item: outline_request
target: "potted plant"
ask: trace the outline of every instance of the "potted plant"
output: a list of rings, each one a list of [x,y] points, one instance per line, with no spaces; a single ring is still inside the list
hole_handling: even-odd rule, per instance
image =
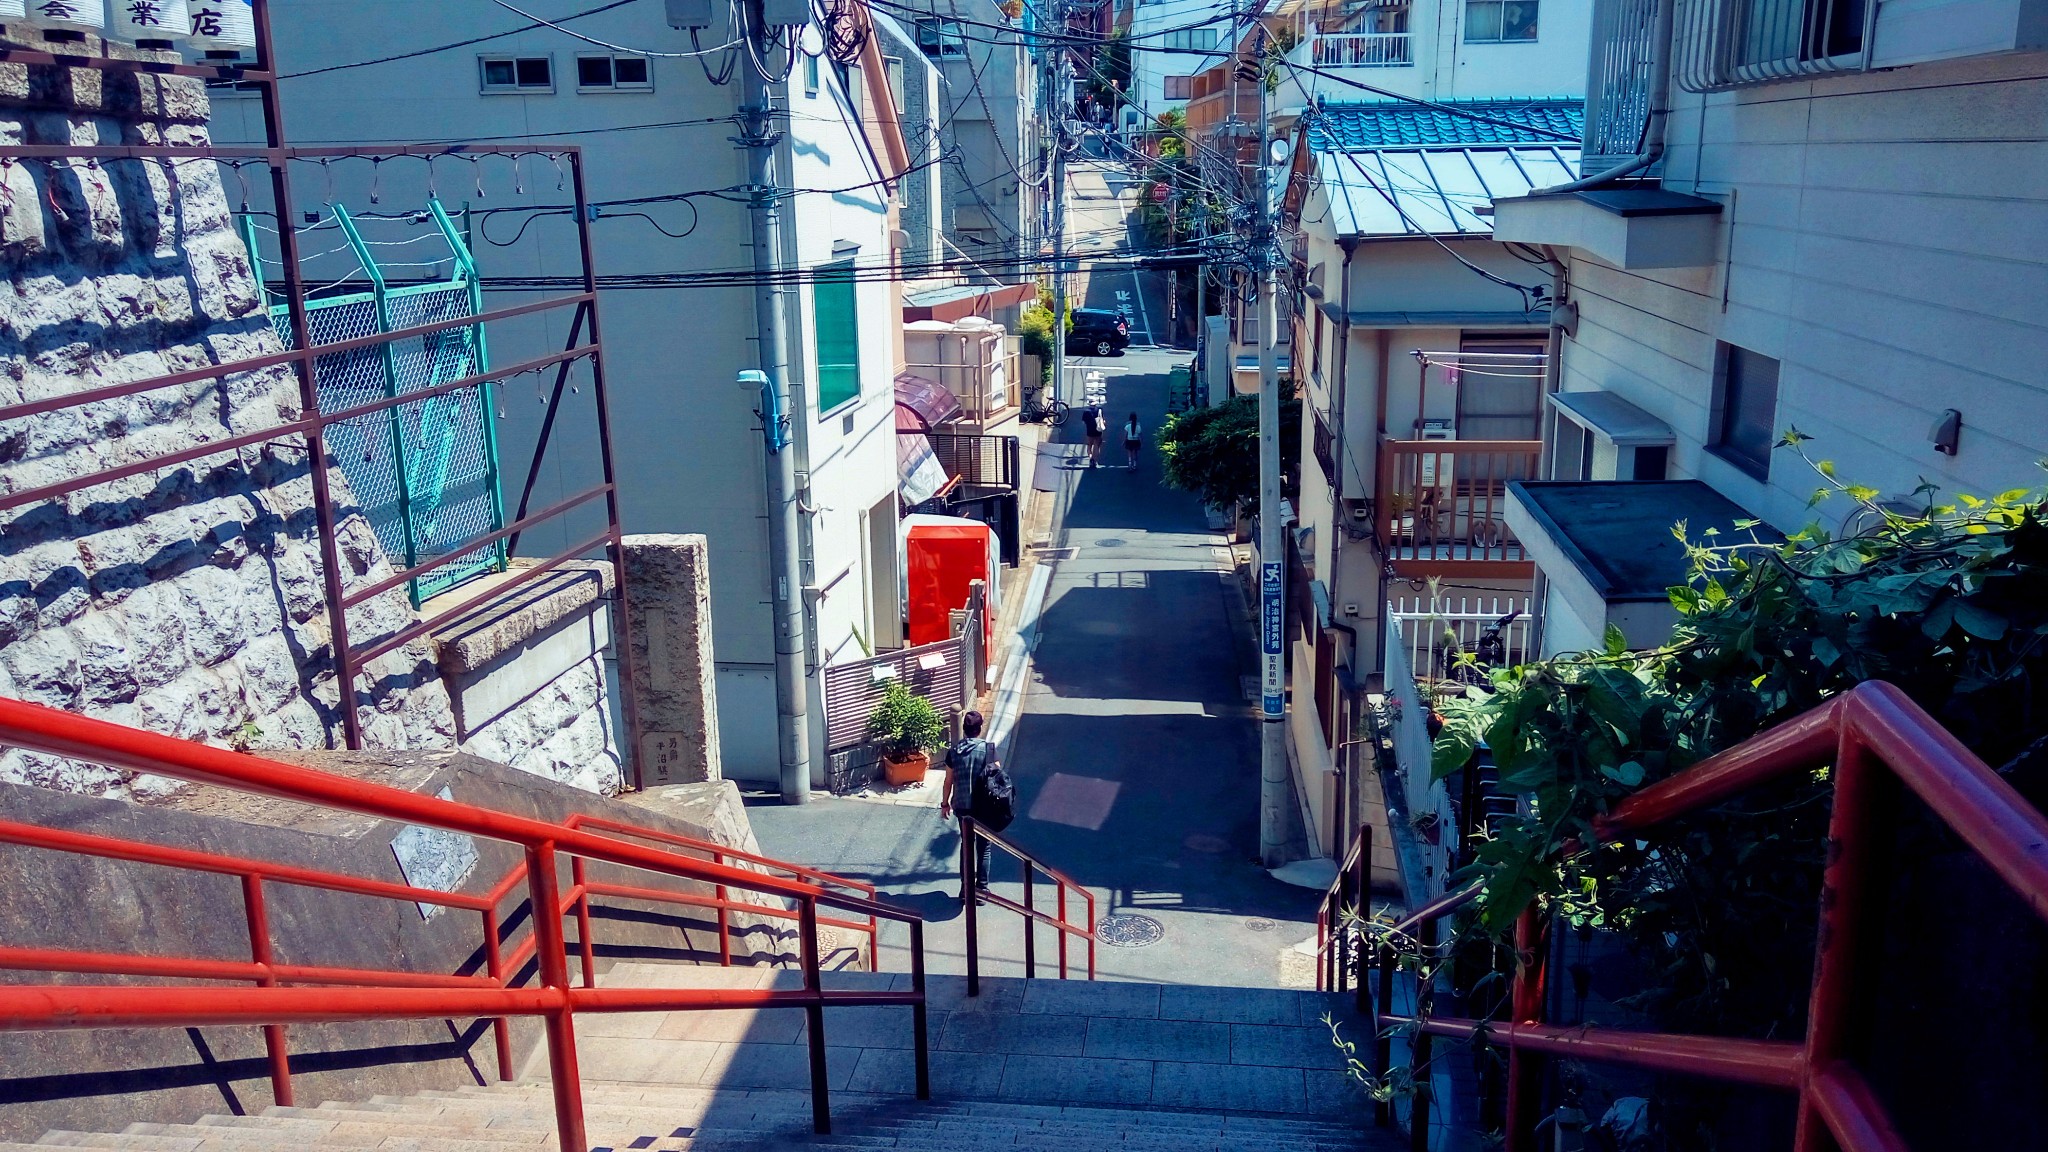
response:
[[[883,759],[886,780],[893,785],[913,784],[923,780],[929,768],[931,752],[943,746],[946,738],[946,723],[940,711],[927,699],[914,693],[899,683],[890,683],[867,721],[867,736]]]

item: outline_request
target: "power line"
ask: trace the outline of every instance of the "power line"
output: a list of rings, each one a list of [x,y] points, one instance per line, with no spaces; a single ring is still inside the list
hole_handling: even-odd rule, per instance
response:
[[[395,55],[368,60],[327,66],[302,72],[280,74],[279,79],[293,79],[407,60],[513,36],[540,28],[544,22],[536,22],[522,27]],[[557,24],[585,18],[638,2],[638,0],[614,0],[600,6],[559,18]]]
[[[711,55],[734,47],[740,43],[739,38],[710,49],[695,49],[685,52],[659,51],[627,46],[584,35],[519,8],[505,0],[491,0],[499,7],[535,22],[535,27],[546,27],[575,39],[595,46],[639,56],[658,58],[697,58]]]

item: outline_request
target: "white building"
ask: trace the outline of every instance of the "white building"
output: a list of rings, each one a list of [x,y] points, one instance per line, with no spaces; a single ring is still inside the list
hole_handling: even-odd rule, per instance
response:
[[[1607,0],[1597,7],[1594,84],[1589,100],[1586,171],[1648,166],[1588,189],[1497,200],[1496,236],[1555,248],[1568,270],[1547,442],[1548,483],[1520,485],[1507,517],[1539,566],[1545,652],[1587,648],[1613,623],[1636,645],[1660,641],[1674,618],[1660,591],[1683,573],[1665,528],[1687,517],[1692,531],[1749,515],[1788,532],[1817,517],[1839,529],[1847,501],[1807,508],[1820,477],[1773,441],[1795,427],[1843,479],[1905,502],[1924,477],[1947,493],[1992,493],[2040,484],[2039,459],[2048,454],[2048,318],[2048,126],[2048,33],[2039,5],[1974,0],[1869,6],[1806,0],[1697,0],[1677,6],[1665,44],[1653,0]],[[1645,120],[1668,68],[1670,115]]]
[[[1403,96],[1440,101],[1583,95],[1591,0],[1410,0],[1406,3],[1364,0],[1327,4],[1307,2],[1281,4],[1274,12],[1292,20],[1293,43],[1274,95],[1275,116],[1289,117],[1319,98],[1334,101],[1377,98],[1359,83]]]
[[[1139,107],[1122,109],[1119,127],[1139,133],[1150,128],[1146,117],[1155,118],[1172,108],[1185,106],[1192,97],[1193,78],[1228,57],[1235,26],[1229,5],[1209,0],[1138,0],[1126,33],[1133,47],[1130,97]]]
[[[565,0],[532,0],[532,11],[608,48],[514,18],[492,5],[380,0],[280,0],[271,7],[293,142],[461,139],[533,140],[535,155],[509,163],[335,164],[320,174],[330,201],[418,209],[430,193],[469,210],[484,282],[567,276],[578,266],[562,167],[545,155],[548,141],[584,148],[602,293],[603,338],[623,522],[628,532],[703,532],[710,540],[722,758],[727,776],[769,782],[778,776],[764,456],[756,392],[736,385],[736,373],[756,367],[754,291],[739,278],[691,284],[693,275],[751,272],[745,155],[729,140],[742,87],[719,69],[752,67],[745,55],[665,58],[692,49],[690,36],[667,25],[662,4],[636,4],[578,16],[588,5]],[[819,667],[901,634],[896,568],[897,487],[892,375],[901,358],[898,286],[876,278],[826,279],[809,273],[887,268],[894,262],[892,189],[912,169],[874,38],[846,65],[825,57],[815,25],[772,93],[781,137],[774,151],[782,185],[804,190],[781,201],[785,225],[774,265],[791,273],[787,301],[791,432],[804,492],[800,540],[809,617],[813,784],[826,782]],[[501,387],[497,430],[508,459],[525,459],[547,411],[519,381]],[[492,356],[503,364],[560,351],[569,337],[565,320],[521,328],[516,321],[492,329]],[[224,92],[214,108],[217,139],[260,139],[255,107]],[[524,227],[544,238],[539,257],[518,268],[493,258],[499,243]],[[575,522],[521,541],[521,551],[547,554],[569,546],[592,528]],[[566,496],[544,469],[530,499],[540,509]],[[491,308],[519,302],[515,286],[492,289]],[[557,429],[550,451],[573,451],[583,440]],[[701,43],[726,43],[723,9]],[[509,506],[522,477],[505,477]],[[364,28],[391,32],[372,43]]]
[[[1487,211],[1494,196],[1572,179],[1578,168],[1579,103],[1553,100],[1330,104],[1302,121],[1282,215],[1283,229],[1295,235],[1297,274],[1306,286],[1294,327],[1292,367],[1303,400],[1301,466],[1291,562],[1292,747],[1314,834],[1324,854],[1341,855],[1360,823],[1382,818],[1377,781],[1354,740],[1363,687],[1386,668],[1388,648],[1418,637],[1384,614],[1389,600],[1416,600],[1432,587],[1447,601],[1526,602],[1532,570],[1529,557],[1503,529],[1506,483],[1537,474],[1550,274],[1493,239]],[[1407,775],[1423,785],[1409,808],[1423,811],[1431,777],[1422,764]],[[1410,669],[1424,679],[1440,669]]]

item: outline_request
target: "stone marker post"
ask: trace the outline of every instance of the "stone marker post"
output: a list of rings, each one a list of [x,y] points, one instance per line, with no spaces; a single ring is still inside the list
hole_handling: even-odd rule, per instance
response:
[[[638,762],[643,787],[722,779],[718,738],[707,538],[700,534],[643,534],[624,537],[626,579],[630,587],[630,653],[637,714],[642,731]]]

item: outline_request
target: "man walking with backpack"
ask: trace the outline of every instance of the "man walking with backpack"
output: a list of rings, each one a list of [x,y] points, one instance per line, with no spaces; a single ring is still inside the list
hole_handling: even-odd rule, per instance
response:
[[[944,810],[948,819],[956,816],[971,817],[978,826],[999,834],[1014,818],[1015,787],[995,756],[993,745],[981,737],[984,720],[978,712],[969,710],[962,717],[963,738],[950,747],[945,760],[949,771],[949,794]],[[987,894],[993,844],[978,836],[972,893],[962,890],[962,903],[971,897],[979,904]],[[963,854],[968,835],[963,824]]]

